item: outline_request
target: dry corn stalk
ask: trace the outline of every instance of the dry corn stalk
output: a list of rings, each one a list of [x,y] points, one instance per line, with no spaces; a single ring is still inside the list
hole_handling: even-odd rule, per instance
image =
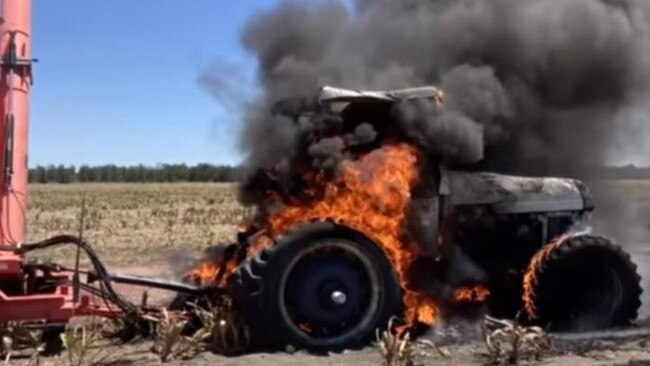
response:
[[[214,352],[229,353],[236,353],[241,352],[248,348],[250,344],[250,333],[247,325],[232,309],[229,302],[225,302],[220,305],[213,305],[207,309],[196,306],[194,312],[199,319],[202,325],[192,337],[193,342],[202,344],[209,350]]]
[[[95,365],[99,365],[108,359],[111,355],[106,349],[102,343],[103,337],[103,330],[104,322],[93,322],[86,325],[80,325],[73,327],[68,327],[60,336],[61,341],[67,352],[68,364],[72,366]]]
[[[376,336],[376,340],[382,356],[384,366],[413,366],[414,362],[412,342],[410,338],[410,334],[406,331],[403,335],[397,334],[393,334],[392,329],[393,329],[394,317],[389,322],[387,330],[381,332],[377,329]]]
[[[156,341],[152,347],[152,351],[160,356],[161,362],[166,362],[192,351],[192,345],[188,343],[186,338],[182,334],[184,327],[188,321],[162,308],[161,318],[150,318],[150,320],[157,322],[157,337]]]
[[[491,363],[500,363],[507,362],[511,364],[516,364],[519,359],[533,357],[538,360],[541,359],[543,353],[550,349],[550,340],[547,334],[542,328],[534,326],[530,327],[522,326],[514,321],[497,319],[486,315],[483,324],[483,331],[486,347],[488,351]]]
[[[207,309],[194,304],[187,304],[193,307],[190,315],[195,317],[200,327],[190,336],[183,335],[188,322],[186,317],[176,313],[171,313],[163,308],[161,312],[161,316],[155,317],[149,315],[148,319],[157,323],[157,340],[151,350],[160,355],[161,361],[165,362],[178,358],[188,359],[203,351],[209,351],[223,353],[235,353],[244,351],[250,344],[250,339],[248,327],[236,313],[232,311],[227,302],[217,306],[211,306]]]

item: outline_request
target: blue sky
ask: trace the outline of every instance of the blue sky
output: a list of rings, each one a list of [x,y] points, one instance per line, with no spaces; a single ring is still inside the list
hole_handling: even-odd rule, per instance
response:
[[[225,110],[197,84],[199,72],[215,62],[239,63],[252,77],[255,63],[239,46],[239,33],[248,18],[255,12],[271,7],[278,0],[193,0],[189,1],[167,0],[33,0],[33,55],[40,60],[34,69],[35,83],[32,93],[30,152],[30,166],[53,164],[132,164],[181,163],[236,163],[239,158],[236,147],[237,119]]]

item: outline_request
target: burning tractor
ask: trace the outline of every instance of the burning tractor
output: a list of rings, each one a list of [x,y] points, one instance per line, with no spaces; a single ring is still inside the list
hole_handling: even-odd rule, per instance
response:
[[[316,98],[284,100],[272,106],[273,122],[296,125],[296,151],[288,162],[257,171],[241,188],[256,203],[256,215],[240,234],[238,243],[228,246],[221,255],[208,257],[190,272],[193,280],[202,285],[215,284],[229,291],[236,306],[259,339],[277,345],[290,344],[314,350],[329,350],[365,345],[380,327],[384,329],[393,315],[403,319],[402,331],[433,325],[443,316],[485,308],[495,316],[512,317],[557,330],[584,330],[627,325],[637,317],[641,293],[640,278],[629,255],[605,237],[591,235],[578,228],[587,226],[594,203],[586,185],[576,179],[531,178],[458,170],[427,151],[425,138],[402,128],[412,106],[433,114],[442,107],[442,93],[433,86],[385,92],[346,90],[324,86]],[[183,295],[176,300],[176,307],[190,299]]]
[[[284,100],[273,105],[268,130],[282,128],[291,146],[284,146],[285,156],[278,163],[259,167],[241,186],[242,193],[257,212],[239,235],[238,242],[225,248],[221,255],[209,256],[189,273],[195,285],[110,273],[82,235],[65,235],[25,244],[25,212],[27,201],[27,163],[30,89],[32,80],[30,0],[6,0],[1,2],[0,72],[0,116],[4,122],[0,138],[5,146],[0,152],[0,323],[14,322],[47,328],[42,336],[58,340],[57,332],[73,317],[86,315],[141,320],[145,314],[165,318],[167,312],[130,302],[115,290],[114,283],[125,283],[181,292],[172,307],[183,308],[188,302],[217,297],[234,310],[229,319],[243,318],[258,339],[279,345],[290,344],[314,350],[330,350],[364,345],[395,316],[403,320],[399,331],[417,331],[449,315],[486,307],[493,315],[514,317],[519,312],[525,321],[559,329],[589,329],[624,325],[635,320],[640,303],[640,279],[628,255],[607,239],[576,230],[588,220],[593,201],[584,183],[570,179],[517,177],[457,170],[439,152],[455,152],[454,146],[427,133],[450,126],[439,89],[428,87],[385,92],[355,91],[324,87],[316,98]],[[77,249],[74,268],[28,260],[26,255],[42,249],[72,245]],[[80,254],[86,254],[93,269],[80,270]]]

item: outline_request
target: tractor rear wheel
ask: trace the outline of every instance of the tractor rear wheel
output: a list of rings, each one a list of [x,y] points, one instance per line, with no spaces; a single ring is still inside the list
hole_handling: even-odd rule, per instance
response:
[[[583,331],[600,329],[617,326],[627,325],[637,317],[642,290],[640,284],[640,277],[637,273],[636,266],[626,252],[606,238],[587,235],[582,235],[567,238],[541,257],[541,261],[535,266],[531,265],[528,271],[532,276],[531,287],[525,290],[524,300],[529,317],[537,323],[555,330],[565,331],[570,330]],[[542,255],[543,250],[537,255]]]
[[[243,308],[252,331],[261,340],[275,346],[292,345],[314,351],[338,350],[366,345],[377,329],[385,328],[391,316],[399,315],[402,308],[401,287],[391,264],[381,248],[366,236],[354,230],[327,222],[320,222],[303,227],[279,239],[277,243],[243,262],[231,277],[229,282],[237,306]]]

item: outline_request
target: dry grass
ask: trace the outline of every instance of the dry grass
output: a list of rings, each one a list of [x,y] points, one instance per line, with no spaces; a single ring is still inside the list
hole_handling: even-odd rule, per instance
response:
[[[482,326],[484,335],[484,340],[488,353],[488,364],[494,365],[503,364],[519,364],[520,361],[528,361],[533,360],[540,361],[543,355],[549,353],[551,347],[550,340],[547,333],[541,328],[536,326],[528,327],[520,325],[517,321],[503,320],[494,318],[486,315]]]
[[[196,317],[200,326],[191,336],[184,335],[183,331],[187,323],[187,319],[163,309],[161,316],[148,318],[156,323],[156,339],[151,350],[160,357],[161,363],[177,359],[192,359],[198,354],[205,351],[229,355],[235,355],[247,350],[250,345],[249,329],[243,320],[233,310],[230,302],[226,303],[214,304],[204,308],[194,304],[190,314]]]
[[[67,352],[66,355],[69,366],[98,366],[107,363],[108,359],[113,355],[104,347],[109,344],[103,333],[103,323],[95,321],[89,324],[68,327],[65,332],[60,335],[61,340],[64,347]]]
[[[28,240],[39,240],[54,235],[65,233],[76,234],[79,229],[79,216],[82,199],[86,199],[87,214],[85,220],[84,234],[107,262],[114,265],[144,264],[151,259],[174,255],[190,257],[199,255],[203,249],[212,244],[233,240],[244,210],[236,201],[236,187],[232,184],[208,183],[175,183],[171,184],[110,184],[30,185],[30,196],[28,218]],[[58,250],[42,254],[43,258],[70,264],[73,257],[73,250]]]
[[[415,366],[414,358],[413,343],[408,332],[402,335],[396,334],[392,331],[393,327],[393,319],[389,323],[388,329],[382,332],[378,330],[376,332],[376,341],[383,360],[382,365],[385,366]]]

